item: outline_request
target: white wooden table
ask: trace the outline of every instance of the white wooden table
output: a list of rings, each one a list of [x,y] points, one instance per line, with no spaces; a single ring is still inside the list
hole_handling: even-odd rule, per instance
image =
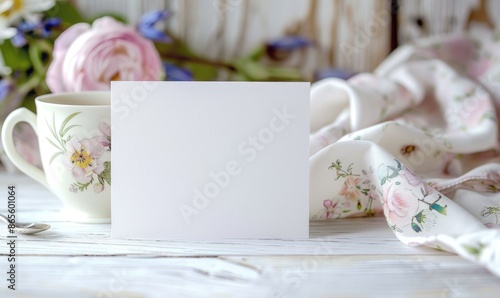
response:
[[[8,253],[6,228],[0,229],[0,297],[174,297],[426,297],[500,297],[500,280],[485,269],[452,254],[426,248],[406,246],[398,241],[382,218],[353,219],[330,222],[311,222],[310,240],[285,241],[277,240],[250,240],[202,242],[190,241],[127,241],[110,239],[110,224],[87,225],[57,221],[57,211],[62,205],[51,193],[25,176],[0,173],[0,212],[5,213],[7,209],[7,185],[17,185],[17,220],[46,222],[52,225],[51,229],[35,236],[18,235],[16,251],[16,292],[7,288]]]

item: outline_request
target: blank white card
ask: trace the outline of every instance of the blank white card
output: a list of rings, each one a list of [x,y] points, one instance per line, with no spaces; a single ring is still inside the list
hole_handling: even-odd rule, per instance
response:
[[[308,238],[309,229],[309,83],[192,82],[112,82],[112,238],[157,239],[181,239],[204,240],[227,238]]]

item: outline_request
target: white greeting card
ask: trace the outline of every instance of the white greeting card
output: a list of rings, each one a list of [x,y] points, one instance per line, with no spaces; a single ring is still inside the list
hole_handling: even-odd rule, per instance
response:
[[[204,240],[227,238],[307,238],[309,231],[308,209],[309,205],[309,83],[192,82],[112,82],[112,238],[159,239],[181,239]]]

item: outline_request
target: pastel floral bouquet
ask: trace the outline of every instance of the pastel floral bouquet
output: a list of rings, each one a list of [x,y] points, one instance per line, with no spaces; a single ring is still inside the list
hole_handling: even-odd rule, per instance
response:
[[[184,42],[172,34],[164,24],[165,20],[174,16],[168,11],[153,11],[145,14],[135,26],[128,24],[123,17],[114,15],[88,19],[82,15],[71,1],[41,0],[0,0],[0,126],[11,111],[22,106],[34,111],[34,100],[38,95],[50,93],[95,90],[109,90],[111,80],[168,80],[175,81],[198,80],[215,80],[222,76],[231,80],[266,81],[295,81],[303,79],[299,70],[283,66],[280,62],[294,51],[313,46],[309,39],[299,36],[287,36],[264,43],[246,56],[236,58],[230,61],[216,61],[208,59],[190,50]],[[15,133],[16,145],[19,152],[31,163],[40,165],[36,138],[33,131],[27,126],[20,126]],[[5,157],[0,142],[0,160],[5,164]]]

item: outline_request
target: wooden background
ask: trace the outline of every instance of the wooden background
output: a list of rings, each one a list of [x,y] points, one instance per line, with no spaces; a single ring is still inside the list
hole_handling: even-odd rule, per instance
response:
[[[400,43],[410,42],[415,38],[461,31],[468,28],[472,22],[479,22],[491,28],[500,26],[500,1],[493,0],[345,0],[142,0],[75,0],[80,8],[89,16],[111,11],[117,12],[125,16],[132,23],[136,22],[142,14],[150,10],[168,8],[175,14],[166,24],[173,32],[185,40],[195,51],[208,57],[224,60],[243,55],[251,51],[262,42],[288,34],[298,34],[312,38],[315,46],[289,57],[283,64],[300,68],[307,78],[312,78],[314,71],[334,67],[356,72],[373,70],[391,51],[391,22],[387,22],[395,8],[399,6],[397,35]]]

